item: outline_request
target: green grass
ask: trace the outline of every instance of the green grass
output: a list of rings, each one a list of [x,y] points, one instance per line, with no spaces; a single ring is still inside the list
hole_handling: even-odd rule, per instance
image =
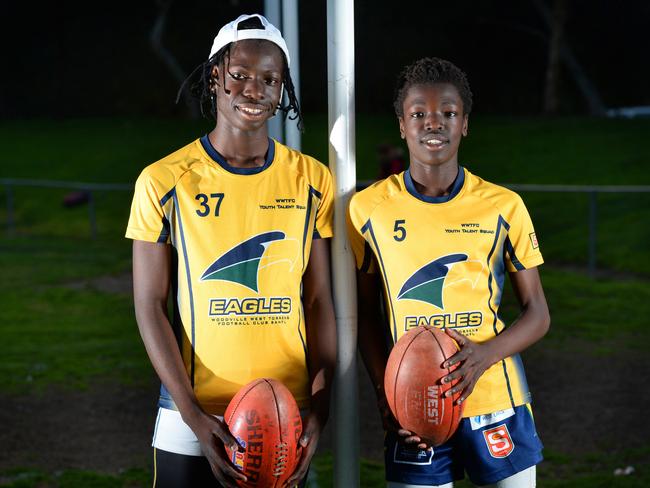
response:
[[[460,160],[480,175],[491,181],[502,183],[578,184],[624,185],[650,184],[650,149],[645,142],[650,128],[650,119],[627,120],[588,118],[543,118],[537,119],[483,118],[479,117],[470,122],[469,136],[461,145]]]
[[[314,473],[310,475],[314,478],[320,488],[330,487],[333,486],[334,461],[332,453],[328,452],[314,457],[311,467]],[[385,485],[383,464],[377,462],[361,459],[360,468],[360,488],[384,487]]]
[[[39,389],[46,385],[54,383],[65,387],[84,388],[93,380],[110,379],[125,384],[136,382],[142,384],[150,367],[139,339],[130,297],[91,291],[77,291],[54,286],[26,294],[22,290],[5,293],[5,299],[11,304],[11,308],[3,313],[4,324],[2,333],[3,347],[3,360],[0,364],[1,385],[3,390],[12,392]]]
[[[548,338],[553,341],[582,340],[586,342],[604,345],[606,343],[623,343],[632,349],[644,350],[650,346],[650,335],[647,329],[647,318],[650,314],[650,287],[646,281],[601,279],[593,280],[581,274],[565,272],[555,269],[543,270],[544,283],[550,308],[554,313],[554,326]],[[634,313],[623,313],[629,311]]]
[[[650,485],[650,469],[645,461],[650,453],[647,448],[612,456],[608,454],[596,453],[575,457],[552,451],[545,451],[545,461],[537,467],[538,479],[538,486],[546,488],[645,488]],[[0,473],[0,486],[9,488],[137,488],[150,486],[149,472],[143,469],[132,469],[116,475],[105,474],[80,470],[66,470],[52,474],[38,470],[19,468]],[[315,457],[312,463],[313,478],[320,488],[333,487],[333,457],[330,452]],[[383,488],[385,484],[383,467],[381,463],[362,460],[360,467],[360,488]],[[623,468],[629,465],[635,467],[635,471],[629,476],[614,476],[615,469]],[[466,479],[456,483],[454,488],[470,488],[474,486]],[[309,482],[307,488],[316,486]]]
[[[132,183],[143,167],[191,141],[197,136],[209,130],[210,124],[206,121],[191,122],[171,120],[75,119],[67,120],[4,121],[0,123],[0,146],[6,149],[0,172],[0,177],[31,178],[106,183]]]
[[[545,265],[539,269],[552,320],[552,325],[548,335],[543,338],[543,347],[555,348],[566,347],[574,347],[578,344],[585,344],[584,352],[601,354],[614,351],[622,346],[629,350],[642,351],[650,348],[650,333],[647,326],[647,318],[650,314],[650,287],[645,280],[633,278],[617,279],[604,277],[593,279],[582,273]],[[507,289],[499,312],[506,323],[512,323],[519,311],[511,289]],[[633,311],[633,313],[622,313],[622,311]]]
[[[35,287],[65,283],[76,280],[104,275],[117,274],[131,271],[131,241],[119,237],[105,240],[101,239],[93,240],[87,237],[76,238],[72,237],[51,237],[40,239],[22,237],[0,240],[0,268],[4,277],[0,282],[0,292],[4,292],[24,288],[31,290]]]
[[[650,467],[647,462],[650,452],[650,448],[630,450],[617,454],[597,452],[585,454],[580,456],[569,456],[563,453],[545,450],[544,454],[545,460],[538,468],[538,485],[542,487],[557,488],[629,488],[638,488],[650,486]],[[626,476],[614,475],[615,470],[627,466],[634,466],[634,472]]]
[[[39,470],[17,468],[0,474],[0,486],[7,488],[138,488],[151,486],[149,473],[143,469],[133,469],[125,471],[117,475],[104,474],[81,470],[64,470],[54,473],[49,473]]]
[[[597,197],[598,223],[596,233],[596,268],[614,271],[627,272],[650,276],[650,260],[648,256],[650,237],[650,227],[642,223],[650,220],[650,193],[636,194],[602,194]],[[589,221],[588,194],[580,193],[548,193],[520,192],[532,217],[543,254],[547,262],[586,267],[588,260],[589,238]]]
[[[130,243],[126,241],[52,238],[44,242],[22,238],[0,241],[0,267],[3,271],[3,279],[0,283],[0,294],[2,298],[0,340],[3,344],[3,360],[0,364],[0,390],[16,393],[26,393],[53,384],[80,389],[99,378],[116,380],[124,384],[147,380],[151,370],[139,338],[133,312],[132,298],[127,294],[117,294],[98,291],[84,285],[84,281],[95,276],[128,273],[130,266]]]

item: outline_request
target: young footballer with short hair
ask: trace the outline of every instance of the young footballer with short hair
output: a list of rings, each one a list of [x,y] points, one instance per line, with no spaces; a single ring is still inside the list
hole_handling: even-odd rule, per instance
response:
[[[504,488],[535,487],[535,465],[542,460],[542,445],[536,433],[530,406],[531,399],[519,353],[543,337],[551,322],[537,268],[543,261],[530,217],[520,197],[511,191],[483,180],[458,163],[458,148],[467,132],[473,98],[465,74],[452,63],[436,58],[424,58],[406,67],[399,78],[394,104],[402,139],[406,139],[410,161],[409,170],[376,183],[353,197],[349,207],[349,232],[358,270],[359,316],[359,346],[375,388],[388,431],[385,446],[386,479],[389,487],[450,487],[466,472],[474,484]],[[406,331],[423,323],[445,329],[461,348],[444,366],[460,363],[460,367],[442,381],[460,380],[452,392],[461,392],[459,401],[464,403],[463,419],[455,435],[446,443],[431,449],[412,433],[392,428],[383,390],[383,377],[389,350],[379,325],[387,322],[378,315],[380,293],[384,296],[390,342],[396,342]],[[497,314],[507,273],[520,302],[521,314],[512,324],[505,324]]]
[[[332,235],[332,185],[329,170],[316,160],[268,138],[267,122],[280,108],[283,86],[288,94],[290,108],[298,118],[300,113],[289,74],[290,56],[280,32],[261,15],[245,15],[224,26],[217,35],[208,60],[201,67],[201,77],[192,90],[217,121],[213,131],[144,169],[137,181],[126,237],[133,239],[134,298],[137,322],[149,356],[162,384],[154,436],[154,487],[236,486],[234,481],[245,479],[225,455],[224,444],[236,449],[238,445],[221,418],[230,400],[242,386],[257,378],[275,378],[288,387],[306,414],[303,420],[302,459],[287,486],[296,486],[304,477],[328,416],[330,386],[336,351],[336,335],[329,274],[329,239]],[[167,316],[167,300],[171,290],[174,308],[173,317]]]

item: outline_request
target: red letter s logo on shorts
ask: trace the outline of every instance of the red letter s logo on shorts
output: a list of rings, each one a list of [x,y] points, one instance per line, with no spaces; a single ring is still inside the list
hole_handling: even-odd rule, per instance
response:
[[[508,456],[514,449],[514,444],[505,423],[496,427],[483,431],[483,433],[486,443],[491,455],[496,458],[503,458]]]

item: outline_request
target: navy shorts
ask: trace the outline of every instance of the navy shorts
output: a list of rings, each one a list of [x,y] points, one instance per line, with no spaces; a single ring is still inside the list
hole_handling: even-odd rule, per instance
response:
[[[537,464],[542,461],[542,444],[537,434],[529,405],[522,405],[514,408],[475,417],[463,418],[456,432],[449,441],[429,451],[409,447],[398,441],[396,433],[387,433],[385,440],[385,459],[386,481],[417,485],[440,485],[463,479],[465,471],[473,484],[484,485],[495,483]]]

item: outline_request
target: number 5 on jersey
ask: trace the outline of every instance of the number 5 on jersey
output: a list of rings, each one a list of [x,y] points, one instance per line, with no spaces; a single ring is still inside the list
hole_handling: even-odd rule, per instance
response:
[[[214,204],[214,216],[219,216],[220,207],[222,202],[224,198],[224,193],[211,193],[209,196],[202,193],[200,193],[195,196],[195,200],[199,201],[201,208],[196,210],[197,215],[201,217],[207,217],[210,213],[210,204]]]
[[[394,239],[399,242],[403,241],[406,237],[407,233],[405,226],[404,228],[405,220],[401,219],[400,220],[396,220],[394,223],[394,227],[393,231],[395,232]]]

